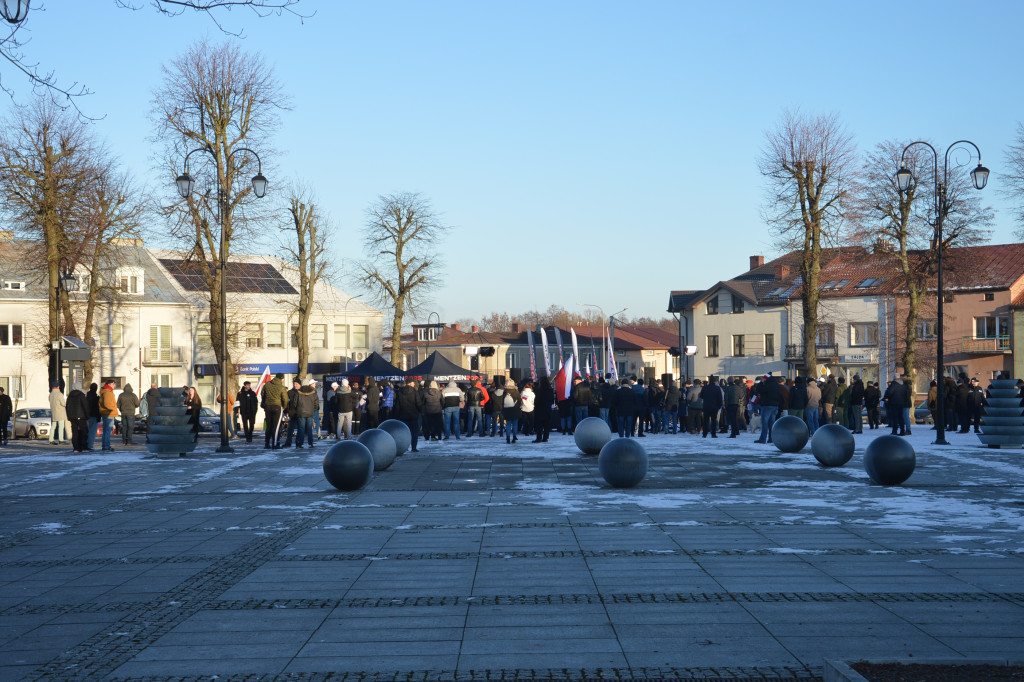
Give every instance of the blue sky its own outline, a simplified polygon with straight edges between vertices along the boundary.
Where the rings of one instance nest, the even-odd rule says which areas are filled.
[[[362,2],[302,0],[299,9],[315,16],[304,21],[288,16],[258,19],[243,10],[218,15],[227,27],[244,29],[243,49],[260,53],[273,68],[293,103],[276,135],[273,186],[287,178],[307,182],[339,227],[333,254],[338,261],[360,257],[365,210],[380,193],[420,191],[453,229],[445,241],[444,285],[424,308],[448,320],[585,302],[632,315],[663,316],[670,289],[702,288],[744,271],[752,254],[778,255],[760,217],[765,186],[756,168],[765,135],[787,108],[838,114],[864,152],[883,139],[929,139],[939,147],[964,137],[977,143],[993,175],[983,200],[997,210],[994,244],[1014,240],[1009,205],[998,193],[1004,154],[1024,113],[1020,76],[1024,2],[888,2]],[[134,12],[116,8],[112,0],[35,0],[27,56],[94,91],[80,103],[86,114],[104,116],[95,131],[134,173],[150,187],[173,181],[154,173],[148,111],[164,65],[198,39],[226,40],[206,16],[163,17],[149,9]],[[2,66],[5,82],[27,89]]]

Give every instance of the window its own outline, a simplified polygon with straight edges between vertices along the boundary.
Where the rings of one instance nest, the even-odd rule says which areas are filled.
[[[817,332],[816,345],[821,346],[830,346],[835,344],[835,326],[831,323],[825,323],[823,324],[819,324]]]
[[[872,346],[877,345],[878,341],[877,337],[878,327],[877,323],[850,323],[850,346]]]
[[[886,278],[868,278],[859,282],[856,286],[856,288],[861,289],[871,288],[876,287],[884,283]]]
[[[121,390],[125,382],[125,377],[107,376],[101,376],[100,386],[107,384],[111,384],[114,390]]]
[[[352,344],[354,348],[368,348],[368,325],[352,325]]]
[[[247,323],[244,327],[245,348],[261,348],[263,343],[261,325],[257,323]]]
[[[100,347],[123,347],[123,325],[116,323],[112,323],[99,328],[98,338]]]
[[[437,339],[439,335],[439,327],[434,325],[424,327],[417,328],[417,341],[433,341]]]
[[[819,290],[823,291],[830,290],[834,290],[842,288],[849,284],[850,280],[848,279],[844,279],[840,280],[832,280],[825,283],[819,286]]]
[[[171,325],[155,325],[150,327],[150,331],[149,356],[151,360],[166,361],[170,361],[171,357]]]
[[[706,315],[714,315],[718,314],[719,310],[719,305],[717,293],[706,302]]]
[[[764,355],[767,357],[774,357],[775,353],[774,334],[764,334]]]
[[[26,288],[26,283],[23,281],[9,281],[5,280],[3,284],[3,290],[10,290],[14,291],[23,290]]]
[[[310,327],[309,344],[311,348],[327,348],[327,324],[312,324]]]
[[[23,324],[0,324],[0,347],[22,347],[24,344]]]
[[[347,325],[340,325],[334,324],[334,332],[333,347],[336,349],[346,349],[349,347],[348,338],[348,330]]]
[[[284,327],[283,323],[269,323],[267,326],[267,348],[284,348]]]
[[[744,313],[744,300],[739,296],[733,293],[732,298],[732,314]]]
[[[24,390],[25,380],[23,376],[0,376],[0,385],[4,390],[5,394],[13,400],[25,400]]]
[[[212,349],[213,346],[211,332],[211,327],[210,322],[206,321],[207,322],[198,322],[196,328],[196,339],[195,344],[198,349]]]
[[[918,321],[916,332],[918,340],[933,340],[937,339],[937,319],[922,319]]]
[[[163,388],[172,386],[172,374],[151,374],[150,381],[151,384],[157,384],[158,387]]]
[[[121,293],[132,294],[138,294],[142,293],[140,289],[140,277],[133,275],[122,275],[120,278],[119,286]]]
[[[512,368],[519,368],[519,360],[518,353],[514,351],[509,351],[506,355],[506,367],[511,369]]]
[[[719,353],[719,337],[716,335],[706,337],[706,357],[718,357]]]
[[[298,345],[299,325],[293,324],[291,327],[291,347],[297,349]]]
[[[1004,317],[987,316],[975,318],[975,338],[982,339],[992,339],[1007,336],[1009,335],[1008,318]]]
[[[732,355],[736,357],[744,357],[744,335],[732,335]]]
[[[119,267],[116,272],[113,284],[122,294],[139,295],[144,294],[144,273],[141,268],[131,267]]]
[[[986,301],[994,301],[994,293],[984,293],[984,297],[983,300]]]

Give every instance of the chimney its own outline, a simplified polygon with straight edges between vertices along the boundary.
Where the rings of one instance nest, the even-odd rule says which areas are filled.
[[[479,327],[476,325],[472,325],[471,328],[471,332],[475,333],[479,332]]]
[[[520,333],[520,325],[518,322],[514,322],[512,323],[511,324],[511,332],[516,334]]]
[[[764,255],[755,255],[749,257],[749,270],[753,270],[763,265],[764,265]]]
[[[873,250],[875,254],[884,253],[892,253],[895,251],[895,247],[892,241],[884,237],[880,237],[876,239]]]
[[[777,265],[775,274],[777,279],[781,280],[785,280],[789,278],[790,274],[790,266],[786,265]]]
[[[460,331],[460,324],[458,323],[452,323],[451,326],[452,329],[456,331]]]

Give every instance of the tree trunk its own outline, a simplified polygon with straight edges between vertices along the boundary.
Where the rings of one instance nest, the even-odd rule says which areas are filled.
[[[403,300],[399,298],[395,302],[392,337],[391,363],[397,367],[401,367],[402,350],[401,341],[401,330],[404,313],[404,304]]]

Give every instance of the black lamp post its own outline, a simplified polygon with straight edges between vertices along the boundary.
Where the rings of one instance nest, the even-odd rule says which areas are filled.
[[[78,290],[78,279],[73,275],[70,261],[62,255],[58,262],[58,271],[57,286],[55,291],[56,311],[55,319],[56,323],[56,333],[53,347],[55,351],[55,375],[52,380],[57,383],[60,391],[64,391],[65,384],[63,377],[62,356],[61,351],[63,340],[61,320],[61,292],[70,293]]]
[[[959,145],[970,145],[977,152],[978,165],[970,174],[974,187],[980,191],[986,186],[990,170],[981,164],[981,153],[976,144],[967,140],[960,140],[950,145],[945,152],[943,174],[940,180],[937,163],[938,153],[932,145],[924,141],[918,141],[908,144],[903,150],[901,156],[901,166],[895,175],[898,189],[901,194],[909,189],[914,179],[913,174],[907,167],[905,161],[907,151],[916,144],[928,147],[933,154],[935,189],[935,208],[936,214],[935,235],[937,282],[937,325],[936,382],[937,386],[936,405],[941,411],[941,417],[936,424],[936,439],[933,444],[949,445],[945,438],[944,369],[944,327],[943,306],[944,302],[942,261],[944,248],[943,241],[943,222],[949,211],[948,198],[948,177],[950,152]]]
[[[229,371],[227,345],[226,280],[225,236],[223,222],[224,206],[228,198],[220,183],[221,172],[220,157],[210,146],[193,149],[186,155],[183,174],[177,177],[175,181],[179,194],[184,198],[188,198],[194,189],[195,181],[188,172],[188,162],[191,155],[197,152],[206,152],[213,156],[217,166],[217,218],[220,231],[220,259],[219,263],[220,277],[220,312],[221,358],[220,368],[221,382],[221,444],[217,449],[217,453],[233,453],[229,440],[228,421],[231,417],[228,410],[228,379]],[[229,164],[236,152],[247,152],[256,157],[258,164],[258,171],[251,181],[254,193],[257,198],[264,198],[267,187],[267,179],[262,175],[260,156],[254,151],[245,147],[238,147],[226,155]]]
[[[26,19],[29,8],[29,0],[3,0],[0,4],[0,15],[8,22],[12,24],[18,24]]]

